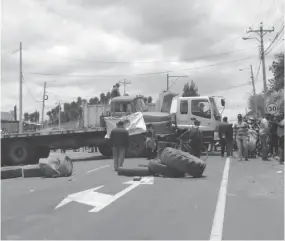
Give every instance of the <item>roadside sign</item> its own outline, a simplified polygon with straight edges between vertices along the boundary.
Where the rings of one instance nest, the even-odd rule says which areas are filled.
[[[273,103],[269,103],[266,107],[266,113],[273,115],[277,113],[278,111],[278,106],[277,105]]]

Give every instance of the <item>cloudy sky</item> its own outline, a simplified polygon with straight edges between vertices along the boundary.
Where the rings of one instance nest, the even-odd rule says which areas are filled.
[[[126,87],[129,95],[136,94],[150,95],[157,99],[159,92],[166,88],[166,73],[173,75],[187,75],[187,78],[171,78],[171,89],[181,95],[184,83],[194,79],[201,95],[221,95],[226,98],[227,106],[224,113],[232,118],[239,112],[245,112],[247,98],[252,89],[251,85],[244,85],[250,82],[249,64],[253,65],[254,76],[256,75],[260,61],[259,62],[258,40],[242,40],[242,36],[255,36],[246,34],[247,27],[257,28],[262,20],[265,28],[270,30],[273,25],[276,31],[265,36],[265,47],[269,45],[284,23],[284,0],[278,0],[83,0],[2,0],[1,92],[1,111],[11,111],[14,105],[18,105],[19,89],[19,42],[23,43],[23,112],[41,111],[41,101],[44,82],[47,81],[47,90],[49,98],[45,105],[47,111],[53,107],[57,101],[73,101],[79,96],[87,99],[111,90],[112,85],[119,80],[127,79],[132,83]],[[268,67],[272,61],[274,54],[285,48],[281,40],[266,57],[267,77],[271,77]],[[256,81],[257,91],[262,90],[262,71],[260,71]],[[244,67],[244,71],[238,70]]]

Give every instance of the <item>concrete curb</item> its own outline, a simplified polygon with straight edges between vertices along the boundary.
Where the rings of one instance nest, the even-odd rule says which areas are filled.
[[[29,165],[27,166],[14,166],[2,167],[1,170],[1,179],[7,179],[23,177],[23,178],[36,177],[41,177],[43,176],[39,167],[39,165]]]

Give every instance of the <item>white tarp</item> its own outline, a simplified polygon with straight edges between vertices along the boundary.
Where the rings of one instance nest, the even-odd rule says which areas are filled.
[[[115,127],[116,129],[116,123],[120,121],[124,121],[125,122],[124,127],[128,130],[129,134],[129,135],[133,135],[143,133],[147,132],[146,131],[146,127],[143,116],[141,112],[137,112],[130,115],[125,116],[121,117],[105,117],[106,126],[107,132],[106,138],[109,138],[111,132]]]

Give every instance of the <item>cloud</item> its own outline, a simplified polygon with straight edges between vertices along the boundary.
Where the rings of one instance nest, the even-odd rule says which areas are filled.
[[[245,31],[248,26],[258,27],[258,23],[263,19],[266,29],[274,25],[277,33],[282,21],[284,3],[280,0],[259,2],[259,0],[246,1],[242,0],[214,0],[181,0],[177,1],[165,0],[69,0],[33,0],[29,1],[19,0],[4,0],[2,4],[2,51],[1,55],[2,81],[1,109],[8,111],[18,104],[19,82],[19,52],[14,53],[19,47],[19,41],[23,42],[24,111],[41,110],[41,103],[34,100],[41,100],[44,82],[46,81],[49,98],[46,104],[51,108],[58,100],[71,101],[80,96],[88,99],[110,90],[113,84],[122,79],[129,79],[132,83],[126,87],[129,94],[151,95],[156,99],[160,91],[166,88],[166,72],[171,70],[170,75],[187,75],[187,78],[170,78],[173,91],[181,93],[185,82],[195,81],[201,94],[223,95],[227,100],[228,105],[235,116],[235,111],[241,111],[237,105],[245,109],[246,103],[246,93],[250,91],[250,85],[229,90],[231,87],[243,84],[249,80],[249,71],[238,72],[238,68],[245,68],[252,64],[256,73],[259,63],[257,41],[244,41],[240,38],[246,35]],[[280,45],[266,59],[267,67],[272,61],[272,54],[280,50]],[[275,33],[265,37],[265,45],[269,44]],[[157,73],[161,74],[140,75],[144,73]],[[261,71],[257,81],[261,82]],[[268,79],[271,73],[267,71]]]

